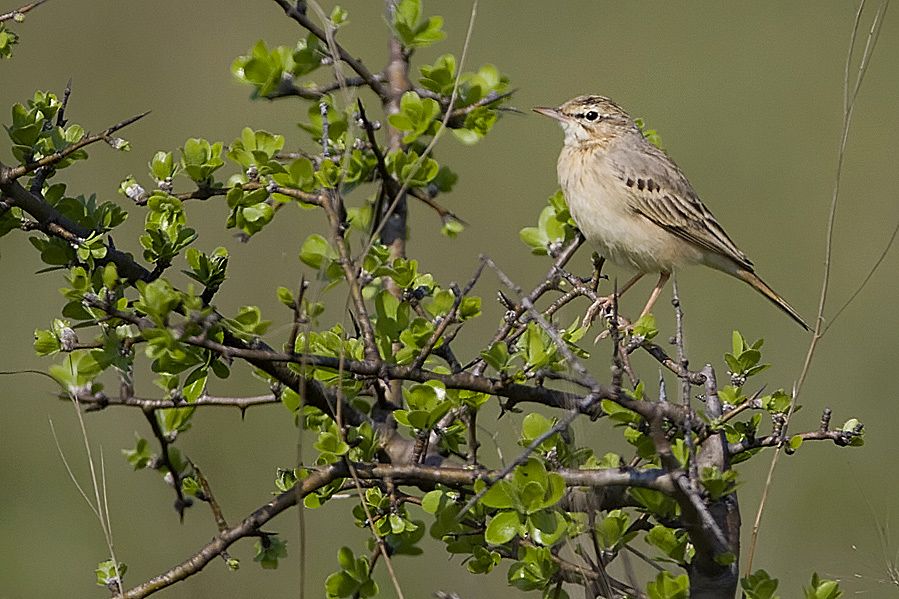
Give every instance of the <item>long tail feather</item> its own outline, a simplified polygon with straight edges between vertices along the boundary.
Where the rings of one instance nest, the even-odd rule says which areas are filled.
[[[736,276],[747,283],[767,298],[799,324],[806,330],[810,331],[811,327],[807,324],[792,306],[752,271],[741,269],[737,269]]]

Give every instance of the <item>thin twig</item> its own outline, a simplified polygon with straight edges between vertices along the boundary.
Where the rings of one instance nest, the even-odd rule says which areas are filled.
[[[347,476],[346,465],[335,464],[321,470],[313,472],[307,477],[297,483],[296,490],[292,489],[282,493],[250,514],[239,523],[218,534],[207,544],[192,556],[161,574],[123,593],[123,599],[140,599],[183,580],[201,571],[205,566],[238,540],[259,535],[259,529],[266,523],[285,510],[296,505],[297,500],[339,478]]]
[[[11,19],[19,18],[33,9],[45,3],[48,0],[38,0],[24,5],[17,9],[4,13],[0,14],[0,22],[4,22]]]
[[[369,87],[373,91],[381,98],[386,98],[386,91],[380,80],[365,67],[361,61],[355,58],[342,46],[337,43],[336,47],[337,53],[335,57],[344,62],[363,79],[365,80]],[[274,0],[288,16],[294,20],[320,40],[328,44],[328,34],[311,20],[307,15],[288,0]]]
[[[462,293],[457,284],[452,284],[450,287],[454,297],[453,303],[448,313],[443,316],[428,341],[422,349],[411,365],[415,368],[421,368],[432,351],[445,332],[447,327],[454,322],[463,297]]]
[[[890,237],[881,253],[873,265],[860,284],[846,301],[835,313],[829,320],[822,334],[823,335],[829,330],[844,311],[860,294],[876,272],[892,248],[896,240],[899,233],[899,223],[898,221]]]
[[[691,379],[687,376],[681,376],[681,403],[685,409],[684,441],[688,451],[689,461],[687,466],[690,482],[695,491],[698,487],[699,476],[692,430],[693,411],[691,405]],[[672,306],[674,307],[676,324],[675,343],[677,350],[678,365],[680,370],[685,373],[689,372],[689,363],[686,353],[684,333],[684,317],[682,305],[680,301],[677,277],[674,273],[672,284]],[[702,380],[707,380],[704,375]]]
[[[342,204],[342,199],[336,190],[328,190],[329,192],[323,204],[331,226],[332,240],[337,247],[339,260],[349,287],[350,296],[357,320],[362,332],[366,358],[370,360],[381,361],[381,356],[377,346],[374,330],[363,296],[356,265],[350,254],[347,242],[341,233],[342,224],[339,214],[339,208]]]
[[[343,87],[369,87],[369,81],[360,77],[349,77],[340,82],[335,82],[325,85],[318,86],[302,87],[294,85],[289,85],[285,87],[280,87],[272,92],[263,96],[267,99],[272,100],[285,97],[299,97],[304,99],[317,101],[331,93]],[[379,82],[384,82],[384,75],[380,73],[376,73],[372,75],[372,79]]]
[[[77,416],[89,466],[91,481],[94,494],[95,505],[89,498],[75,476],[67,460],[59,442],[52,420],[48,420],[57,449],[70,478],[89,507],[99,522],[116,575],[115,586],[120,596],[123,591],[122,582],[122,573],[120,564],[115,554],[111,525],[109,517],[105,472],[105,462],[102,458],[102,447],[101,451],[101,477],[102,483],[98,485],[95,467],[85,424],[79,407],[77,398],[70,396]]]
[[[533,303],[539,299],[553,287],[553,281],[557,272],[561,271],[581,245],[585,242],[585,238],[579,233],[575,238],[562,247],[556,256],[553,263],[543,281],[536,286],[526,297]],[[515,328],[519,318],[525,313],[526,309],[519,304],[512,309],[494,335],[488,347],[506,339]],[[483,358],[479,357],[465,368],[473,367],[472,373],[478,376],[482,375],[487,365]],[[489,257],[483,255],[479,258],[482,264],[486,265]]]
[[[40,168],[56,164],[80,149],[99,141],[109,141],[111,135],[121,129],[147,116],[151,111],[146,112],[130,117],[110,127],[98,134],[89,135],[59,151],[32,162],[15,167],[8,167],[0,169],[0,185],[5,185]]]
[[[160,444],[160,457],[163,465],[168,471],[171,478],[171,482],[176,494],[176,499],[175,508],[179,515],[179,518],[183,521],[185,509],[191,505],[192,501],[184,496],[182,488],[182,482],[183,478],[175,465],[170,452],[171,441],[167,438],[166,434],[163,430],[156,413],[154,410],[144,410],[144,414],[150,426],[154,436]]]
[[[219,532],[224,532],[229,528],[220,505],[215,498],[208,480],[203,474],[199,467],[193,461],[188,460],[200,485],[202,491],[202,495],[201,499],[210,505],[211,510]]]
[[[280,403],[280,397],[271,394],[243,397],[226,397],[206,395],[201,395],[196,401],[192,402],[176,399],[155,399],[132,397],[123,397],[109,396],[101,392],[94,393],[82,393],[78,395],[79,403],[85,406],[86,411],[98,411],[110,407],[134,407],[146,410],[204,407],[227,407],[236,408],[243,411],[251,407],[276,404]],[[63,400],[68,396],[62,396]]]
[[[541,444],[552,436],[567,429],[578,415],[583,412],[592,410],[602,396],[603,388],[576,357],[561,337],[557,329],[548,322],[544,318],[529,299],[526,297],[521,300],[521,304],[531,317],[550,337],[560,353],[564,356],[566,363],[577,375],[583,385],[591,390],[587,395],[577,400],[569,409],[568,413],[551,427],[532,441],[515,459],[502,469],[496,479],[489,479],[483,489],[467,501],[456,517],[460,518],[476,505],[492,486],[505,478],[517,467],[524,463]],[[520,296],[523,291],[488,257],[485,262],[492,268],[503,283]]]

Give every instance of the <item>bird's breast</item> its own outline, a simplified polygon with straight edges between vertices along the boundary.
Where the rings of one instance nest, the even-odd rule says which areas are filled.
[[[671,271],[684,265],[699,262],[702,256],[698,249],[634,211],[627,194],[631,193],[605,159],[602,151],[595,148],[580,148],[566,146],[560,155],[558,165],[559,180],[573,218],[590,244],[608,260],[618,265],[644,272]]]

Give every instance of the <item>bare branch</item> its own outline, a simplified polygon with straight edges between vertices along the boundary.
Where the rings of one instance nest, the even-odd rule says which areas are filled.
[[[11,182],[38,169],[56,164],[72,154],[85,147],[99,141],[111,141],[111,135],[117,131],[139,120],[148,115],[150,111],[130,117],[110,127],[98,134],[89,135],[59,151],[27,164],[14,167],[0,167],[0,187],[7,185]]]
[[[847,431],[840,430],[810,431],[791,436],[804,441],[832,441],[835,445],[843,447],[851,445],[852,441],[862,435],[862,424],[855,429]],[[734,455],[754,449],[780,446],[784,441],[783,434],[769,435],[758,438],[746,438],[739,442],[728,444],[728,453]]]
[[[576,237],[559,250],[549,271],[543,281],[536,286],[526,297],[532,304],[537,302],[544,294],[554,288],[553,282],[557,273],[565,266],[585,240],[579,232]],[[520,302],[506,316],[503,324],[494,335],[488,347],[508,338],[511,333],[517,328],[518,320],[527,310]],[[483,358],[479,358],[469,365],[474,367],[473,371],[474,375],[482,375],[487,366]],[[481,255],[481,260],[485,265],[489,257]]]
[[[358,87],[369,86],[369,81],[361,77],[345,78],[343,82],[333,82],[327,85],[315,86],[296,86],[289,82],[284,88],[279,88],[263,97],[267,99],[272,100],[284,97],[298,97],[309,100],[317,101],[335,91],[344,87]],[[372,80],[382,83],[385,81],[385,76],[381,73],[372,74]]]
[[[98,411],[111,406],[118,406],[135,407],[147,410],[169,409],[191,407],[229,407],[236,408],[242,411],[255,406],[276,404],[280,403],[280,399],[272,394],[246,397],[224,397],[203,395],[194,402],[189,403],[182,400],[150,399],[145,399],[134,397],[119,397],[109,396],[101,392],[77,394],[79,403],[86,406],[86,411]],[[61,399],[65,399],[69,396],[60,396]]]
[[[17,9],[4,13],[0,14],[0,22],[4,22],[11,19],[21,18],[24,15],[33,9],[45,3],[48,0],[36,0],[36,1],[26,4]]]
[[[298,500],[339,478],[347,476],[347,470],[345,464],[335,464],[324,469],[314,472],[297,484],[297,488],[286,491],[253,512],[237,525],[220,532],[215,538],[191,557],[163,573],[125,592],[122,599],[140,599],[183,580],[201,571],[205,566],[238,540],[248,537],[257,536],[260,527],[285,510],[296,505]]]
[[[331,238],[337,248],[340,263],[350,291],[350,296],[357,321],[361,329],[367,359],[380,362],[381,356],[377,346],[374,330],[362,293],[358,269],[351,257],[347,243],[342,233],[344,224],[340,217],[342,206],[342,199],[334,189],[323,200],[323,206],[328,217],[331,229]]]
[[[10,205],[21,209],[37,221],[37,227],[46,234],[61,238],[74,246],[81,244],[83,240],[91,236],[93,232],[70,220],[40,197],[30,192],[13,178],[0,185],[0,189],[6,202]],[[139,280],[148,281],[152,280],[151,272],[136,262],[131,254],[120,251],[107,242],[107,253],[105,257],[96,261],[100,265],[115,263],[119,276],[132,284]],[[0,164],[0,179],[4,178],[2,173],[9,172],[9,168]]]

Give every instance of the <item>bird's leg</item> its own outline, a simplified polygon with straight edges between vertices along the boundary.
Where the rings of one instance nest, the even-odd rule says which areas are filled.
[[[640,318],[650,313],[662,290],[670,277],[670,273],[664,271],[660,273],[658,282],[653,289],[647,302],[640,315]],[[628,281],[618,294],[619,297],[642,277],[644,273],[640,273]],[[618,322],[619,329],[624,328],[629,331],[631,328],[631,324],[619,315]],[[611,305],[611,298],[601,298],[587,311],[594,310],[594,317],[596,311],[598,311],[597,305],[602,299]],[[609,330],[603,330],[594,340],[594,345],[609,334]]]
[[[582,326],[588,328],[592,323],[600,312],[611,307],[614,299],[618,299],[644,276],[645,273],[638,273],[633,277],[627,281],[621,289],[611,295],[598,298],[588,309],[582,321]]]
[[[669,272],[663,271],[660,273],[659,280],[652,291],[648,300],[640,315],[640,319],[650,313],[661,292],[671,275]]]

